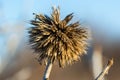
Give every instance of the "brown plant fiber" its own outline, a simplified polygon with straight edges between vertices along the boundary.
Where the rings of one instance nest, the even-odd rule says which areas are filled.
[[[32,47],[39,56],[38,60],[41,64],[44,61],[48,61],[49,58],[53,63],[56,59],[59,63],[60,67],[64,67],[67,64],[71,64],[80,59],[80,56],[86,53],[87,43],[88,35],[87,30],[80,25],[79,22],[71,23],[71,24],[69,23],[73,17],[73,13],[72,13],[68,15],[62,20],[60,20],[60,15],[59,8],[53,8],[53,13],[52,11],[51,17],[50,17],[46,15],[38,14],[40,15],[35,15],[35,20],[32,20],[31,23],[34,26],[30,28],[29,33],[29,41]]]

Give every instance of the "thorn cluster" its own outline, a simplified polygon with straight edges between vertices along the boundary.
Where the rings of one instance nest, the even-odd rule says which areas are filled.
[[[59,8],[53,8],[53,11],[50,17],[46,15],[38,14],[40,15],[35,14],[35,20],[31,20],[31,24],[34,26],[30,28],[29,33],[29,43],[30,43],[32,47],[39,56],[38,60],[41,64],[41,62],[51,60],[49,61],[54,62],[56,59],[59,63],[60,67],[64,67],[67,64],[71,64],[80,59],[80,56],[86,53],[86,49],[88,44],[87,45],[88,34],[87,30],[80,25],[79,22],[71,23],[71,24],[69,23],[73,17],[73,13],[72,13],[68,15],[62,20],[60,20],[60,15]]]

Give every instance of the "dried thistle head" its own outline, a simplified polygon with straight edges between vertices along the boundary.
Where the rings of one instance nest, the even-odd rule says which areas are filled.
[[[49,16],[40,14],[35,16],[35,20],[32,20],[31,23],[34,27],[31,27],[30,31],[29,29],[29,41],[33,49],[39,54],[39,59],[37,60],[41,63],[42,61],[46,61],[51,60],[49,61],[54,62],[56,59],[59,63],[60,67],[64,67],[67,64],[71,64],[80,59],[80,56],[86,53],[87,44],[88,34],[87,30],[81,27],[81,25],[77,22],[69,24],[68,24],[73,17],[73,15],[72,13],[68,15],[62,20],[60,20],[60,15],[59,8],[53,8],[53,11],[50,18]]]

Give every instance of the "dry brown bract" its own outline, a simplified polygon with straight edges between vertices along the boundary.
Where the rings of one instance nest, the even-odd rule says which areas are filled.
[[[52,11],[51,17],[50,17],[46,15],[38,14],[40,15],[35,15],[35,20],[32,20],[31,23],[34,26],[30,28],[29,33],[29,41],[33,49],[39,54],[39,59],[37,60],[41,63],[43,61],[48,61],[48,58],[51,62],[55,62],[53,61],[58,60],[60,67],[64,67],[67,64],[71,64],[80,59],[80,56],[86,53],[87,43],[88,35],[87,30],[81,27],[78,21],[74,23],[68,24],[73,17],[73,13],[72,13],[68,15],[62,20],[60,20],[60,15],[59,8],[53,8],[53,13]]]

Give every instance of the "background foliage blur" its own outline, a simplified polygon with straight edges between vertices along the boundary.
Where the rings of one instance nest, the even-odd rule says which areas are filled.
[[[0,80],[42,80],[42,78],[45,66],[43,65],[39,65],[37,61],[33,52],[28,44],[28,39],[27,28],[31,27],[30,22],[30,20],[34,18],[33,14],[31,13],[37,13],[37,14],[41,13],[45,14],[50,15],[51,10],[51,6],[60,6],[61,12],[61,19],[63,19],[65,15],[66,15],[72,12],[74,13],[74,17],[73,21],[75,21],[79,20],[82,25],[90,29],[92,34],[92,39],[90,42],[90,46],[88,50],[88,54],[82,57],[81,59],[82,60],[77,63],[71,66],[69,66],[64,69],[60,69],[57,64],[54,64],[50,78],[52,80],[87,80],[92,79],[97,76],[105,65],[108,59],[112,57],[114,58],[115,62],[113,67],[111,68],[109,73],[106,79],[111,80],[119,80],[120,78],[119,76],[120,72],[120,19],[120,5],[120,1],[118,0],[80,0],[76,1],[72,0],[41,0],[0,0]]]

